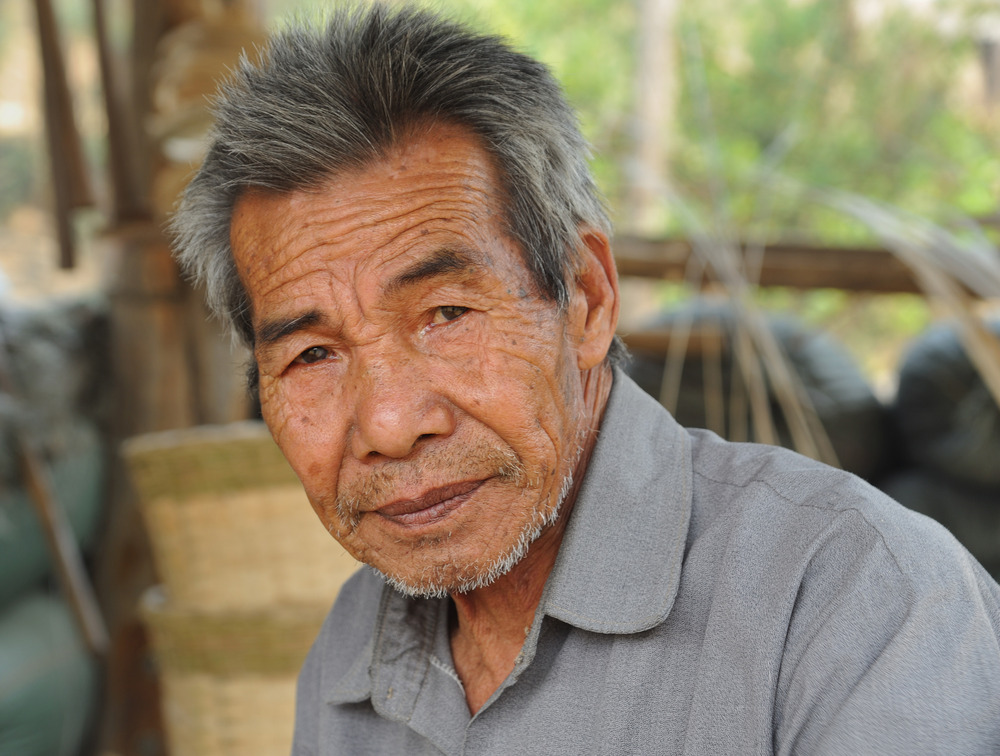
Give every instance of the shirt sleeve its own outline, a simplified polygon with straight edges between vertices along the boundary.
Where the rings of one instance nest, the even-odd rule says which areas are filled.
[[[873,546],[854,562],[845,565],[838,557],[837,536],[815,554],[804,579],[791,621],[779,678],[775,709],[775,753],[784,756],[795,754],[1000,754],[1000,589],[980,565],[937,524],[922,519],[899,541],[873,527],[868,533]]]

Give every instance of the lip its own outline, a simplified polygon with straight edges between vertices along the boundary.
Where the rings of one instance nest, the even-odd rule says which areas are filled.
[[[462,506],[485,481],[480,479],[447,485],[432,489],[413,499],[398,499],[376,509],[375,513],[395,524],[412,527],[429,524],[445,518],[452,512]]]

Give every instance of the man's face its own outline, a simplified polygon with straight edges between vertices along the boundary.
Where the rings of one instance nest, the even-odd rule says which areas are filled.
[[[516,245],[504,233],[495,170],[476,140],[459,128],[439,127],[394,149],[386,159],[366,169],[341,174],[319,189],[280,195],[251,192],[239,200],[232,222],[233,253],[252,303],[263,415],[276,440],[303,483],[315,511],[331,533],[352,554],[416,593],[431,593],[476,587],[516,562],[542,524],[554,520],[562,492],[577,464],[586,415],[577,350],[584,328],[576,306],[563,313],[537,292]]]

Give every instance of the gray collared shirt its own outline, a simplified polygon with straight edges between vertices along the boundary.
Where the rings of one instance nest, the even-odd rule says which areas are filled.
[[[858,479],[778,448],[728,443],[706,432],[683,430],[656,402],[618,372],[599,436],[552,574],[513,672],[479,712],[471,717],[449,652],[449,600],[406,600],[365,569],[345,585],[301,672],[293,756],[451,754],[990,754],[1000,753],[1000,587],[942,527],[897,505]]]

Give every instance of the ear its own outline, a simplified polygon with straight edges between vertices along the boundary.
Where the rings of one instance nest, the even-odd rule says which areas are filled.
[[[571,306],[574,320],[574,334],[578,340],[577,358],[579,370],[586,370],[600,364],[605,358],[616,330],[619,313],[619,293],[617,273],[608,237],[602,231],[589,227],[581,227],[580,242],[580,259]]]

